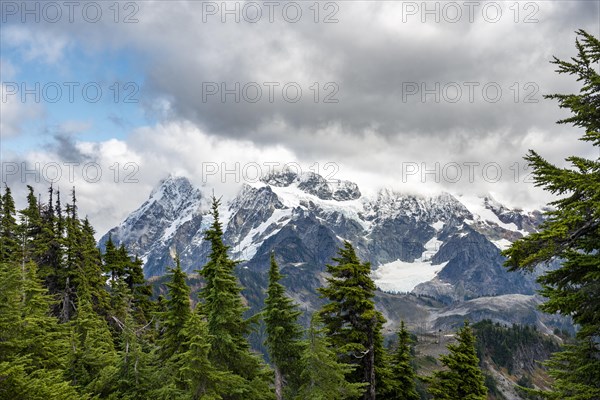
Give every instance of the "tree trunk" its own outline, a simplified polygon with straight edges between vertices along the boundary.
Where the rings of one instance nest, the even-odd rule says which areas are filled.
[[[368,351],[366,363],[365,374],[365,381],[370,384],[367,390],[364,395],[365,400],[376,400],[376,384],[375,361],[375,353],[374,344],[375,340],[374,333],[374,328],[377,321],[373,321],[371,328],[368,335]]]
[[[283,400],[283,378],[280,369],[276,366],[274,367],[275,375],[275,389],[276,399],[279,400]]]

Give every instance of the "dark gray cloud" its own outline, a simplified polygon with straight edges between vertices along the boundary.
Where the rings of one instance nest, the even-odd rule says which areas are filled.
[[[50,150],[54,153],[61,156],[62,161],[77,162],[84,162],[91,161],[92,159],[89,154],[83,154],[77,146],[75,138],[70,134],[62,133],[60,132],[53,135],[53,139],[50,145]]]
[[[310,141],[315,139],[314,132],[338,123],[349,138],[372,130],[385,137],[420,134],[446,136],[468,131],[472,139],[507,131],[516,137],[534,127],[555,131],[556,104],[542,100],[542,95],[558,89],[575,89],[574,85],[561,82],[548,62],[553,54],[567,57],[573,54],[574,31],[581,27],[593,30],[597,24],[598,2],[536,2],[536,24],[515,23],[508,3],[503,3],[504,18],[494,24],[480,18],[473,22],[450,23],[420,22],[418,14],[402,23],[402,7],[360,2],[340,2],[337,24],[314,24],[309,18],[296,23],[201,23],[200,6],[188,6],[186,15],[164,16],[173,23],[148,38],[148,48],[137,49],[151,53],[152,62],[145,67],[148,77],[147,93],[171,98],[172,117],[190,120],[213,134],[268,143],[278,141],[294,146],[298,145],[298,134]],[[203,85],[210,81],[232,88],[235,83],[257,82],[263,89],[263,99],[255,104],[242,99],[237,104],[231,94],[221,101],[219,94],[202,99]],[[340,90],[334,96],[339,102],[335,104],[313,103],[314,92],[308,88],[314,83],[336,83]],[[286,82],[297,82],[303,90],[303,98],[297,103],[286,102],[278,89]],[[273,104],[266,101],[266,81],[279,83]],[[282,123],[288,131],[268,133],[273,125]],[[320,89],[321,99],[336,88],[330,85],[329,90]],[[520,20],[533,11],[521,9]],[[422,89],[433,90],[437,94],[429,93],[422,97]],[[496,102],[498,87],[503,93]],[[457,101],[457,87],[462,95]],[[314,142],[315,152],[321,146]],[[140,30],[148,33],[141,23]],[[524,103],[528,99],[538,103]]]
[[[149,115],[164,119],[192,121],[204,130],[221,137],[242,138],[265,144],[277,141],[302,151],[308,150],[306,143],[299,143],[298,135],[313,141],[315,132],[339,125],[349,139],[372,131],[384,137],[427,135],[445,137],[469,132],[472,138],[509,132],[516,137],[533,128],[555,131],[556,104],[542,100],[542,95],[557,90],[574,90],[573,81],[558,78],[548,62],[554,54],[565,58],[574,54],[575,29],[598,30],[598,2],[550,1],[526,2],[475,2],[472,22],[467,8],[460,2],[342,2],[319,3],[319,23],[314,23],[315,9],[312,3],[298,2],[303,12],[300,21],[292,24],[283,17],[283,2],[273,9],[273,23],[268,22],[268,7],[257,1],[263,14],[256,24],[245,21],[244,16],[253,16],[253,7],[244,15],[243,2],[237,4],[241,11],[240,23],[235,23],[233,15],[213,10],[224,3],[199,1],[139,2],[136,24],[115,24],[105,19],[98,24],[46,24],[41,28],[60,38],[69,33],[89,53],[125,49],[139,60],[137,67],[144,78],[141,96]],[[221,84],[233,89],[237,81],[241,85],[252,83],[248,93],[253,98],[255,82],[262,89],[262,99],[253,104],[242,96],[238,103],[231,94],[221,101]],[[282,97],[282,85],[295,82],[302,88],[302,99],[294,104]],[[276,82],[274,101],[269,103],[267,82]],[[203,96],[207,84],[220,86],[218,94]],[[451,22],[456,5],[462,14],[458,22]],[[334,12],[335,23],[322,23],[324,18]],[[339,102],[331,104],[322,102],[328,94]],[[315,81],[319,89],[319,102],[314,102]],[[167,111],[157,108],[158,101],[168,104]],[[493,18],[499,6],[502,14],[496,22]],[[423,8],[439,10],[439,15],[428,13]],[[318,153],[320,145],[315,142],[312,151]],[[435,92],[422,96],[423,89]],[[498,87],[503,95],[496,101]],[[279,132],[275,127],[285,127],[286,132]],[[293,6],[286,15],[295,15]],[[531,99],[538,103],[523,103]]]

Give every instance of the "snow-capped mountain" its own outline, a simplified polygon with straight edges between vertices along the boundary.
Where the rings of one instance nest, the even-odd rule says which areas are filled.
[[[165,266],[172,266],[174,250],[181,244],[188,244],[188,237],[201,229],[202,217],[200,210],[205,197],[199,189],[194,187],[187,178],[170,176],[160,183],[151,193],[147,201],[125,219],[119,226],[112,229],[99,241],[102,246],[107,240],[110,234],[115,242],[125,244],[129,251],[140,256],[144,260],[146,276],[154,275],[150,271],[157,270],[163,274]]]
[[[541,213],[509,209],[488,196],[478,197],[456,196],[446,193],[428,197],[402,193],[387,189],[380,190],[375,196],[364,196],[357,185],[348,181],[328,181],[313,172],[298,174],[289,170],[265,176],[259,183],[242,185],[237,196],[220,208],[221,217],[225,230],[224,238],[234,258],[241,260],[240,276],[251,298],[263,298],[269,254],[273,250],[286,277],[284,282],[292,296],[307,309],[317,307],[319,300],[315,289],[321,285],[326,264],[331,262],[343,240],[352,242],[360,257],[371,262],[374,280],[382,292],[392,293],[407,292],[432,298],[445,304],[453,304],[475,298],[517,294],[532,297],[536,289],[535,276],[506,272],[500,251],[517,239],[533,231],[543,218]],[[110,234],[115,242],[122,243],[145,260],[144,270],[147,277],[161,275],[172,265],[175,252],[179,253],[183,269],[190,272],[200,269],[206,261],[209,248],[203,239],[205,230],[212,221],[208,211],[209,195],[194,187],[187,178],[171,176],[161,182],[143,205],[101,239],[102,245]]]

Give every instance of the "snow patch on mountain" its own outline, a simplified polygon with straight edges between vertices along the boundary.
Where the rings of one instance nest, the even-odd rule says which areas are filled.
[[[501,250],[505,250],[509,248],[512,244],[513,242],[503,238],[504,239],[496,240],[492,240],[491,242],[497,247]]]
[[[431,262],[417,261],[411,263],[398,260],[381,265],[372,273],[372,277],[376,285],[380,290],[393,293],[411,292],[418,284],[429,281],[435,278],[438,272],[448,263],[446,262],[434,266]]]
[[[257,227],[252,229],[235,248],[234,251],[243,259],[249,260],[255,255],[258,248],[262,242],[278,232],[283,227],[285,223],[291,219],[292,213],[292,209],[285,209],[281,210],[275,210],[271,216]]]
[[[413,290],[418,284],[430,281],[435,278],[438,273],[448,263],[434,264],[431,261],[432,257],[436,254],[443,242],[434,237],[425,244],[425,249],[420,257],[413,262],[406,262],[399,260],[380,265],[371,275],[377,287],[381,290],[394,293],[409,292]]]
[[[461,203],[474,215],[474,222],[481,221],[496,224],[502,228],[511,231],[519,231],[518,227],[513,223],[503,223],[489,205],[486,197],[480,196],[467,196],[463,195],[458,198]]]
[[[430,225],[437,231],[439,231],[444,227],[445,223],[443,221],[439,221],[439,220],[434,223]]]
[[[361,215],[364,211],[364,199],[345,200],[341,201],[333,199],[324,200],[313,194],[307,192],[293,185],[278,187],[271,187],[271,189],[277,196],[283,205],[288,208],[293,209],[298,207],[303,208],[314,208],[318,207],[323,213],[332,213],[337,212],[349,219],[356,221],[366,230],[370,230],[371,223],[363,219]]]
[[[459,221],[473,217],[468,209],[453,196],[447,193],[442,193],[436,196],[429,197],[418,195],[409,195],[385,188],[378,192],[376,199],[365,201],[365,211],[367,219],[393,219],[401,217],[406,217],[418,221],[441,222],[443,223],[451,219],[455,219]]]
[[[357,185],[353,182],[338,179],[334,180],[328,180],[318,174],[311,172],[297,173],[288,169],[280,172],[274,172],[261,179],[264,183],[274,187],[295,187],[305,192],[313,195],[323,200],[333,200],[342,201],[355,200],[361,197],[361,193]]]

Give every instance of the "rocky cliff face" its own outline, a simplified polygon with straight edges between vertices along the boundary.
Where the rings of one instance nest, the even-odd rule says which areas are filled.
[[[290,170],[265,176],[258,184],[241,186],[238,195],[226,204],[222,204],[221,217],[225,230],[224,238],[233,258],[241,261],[239,272],[247,297],[257,304],[263,299],[269,253],[273,250],[286,277],[284,281],[290,294],[307,310],[317,307],[320,302],[315,290],[322,282],[326,264],[330,262],[343,240],[352,242],[360,257],[372,263],[374,281],[384,293],[411,293],[410,299],[430,298],[442,305],[451,305],[475,298],[514,294],[532,296],[537,288],[533,276],[506,272],[500,251],[513,241],[533,231],[542,218],[539,212],[528,213],[509,209],[493,200],[490,196],[472,198],[455,196],[445,193],[430,197],[411,195],[385,189],[372,197],[364,196],[356,184],[348,181],[328,181],[314,173],[297,174]],[[200,269],[206,261],[209,249],[203,239],[204,232],[212,221],[208,212],[209,196],[193,186],[186,178],[169,176],[153,191],[147,201],[101,239],[101,246],[111,234],[114,241],[122,243],[145,260],[144,270],[147,277],[163,275],[173,263],[172,256],[179,252],[183,268],[189,272]],[[391,316],[396,311],[386,310]]]

